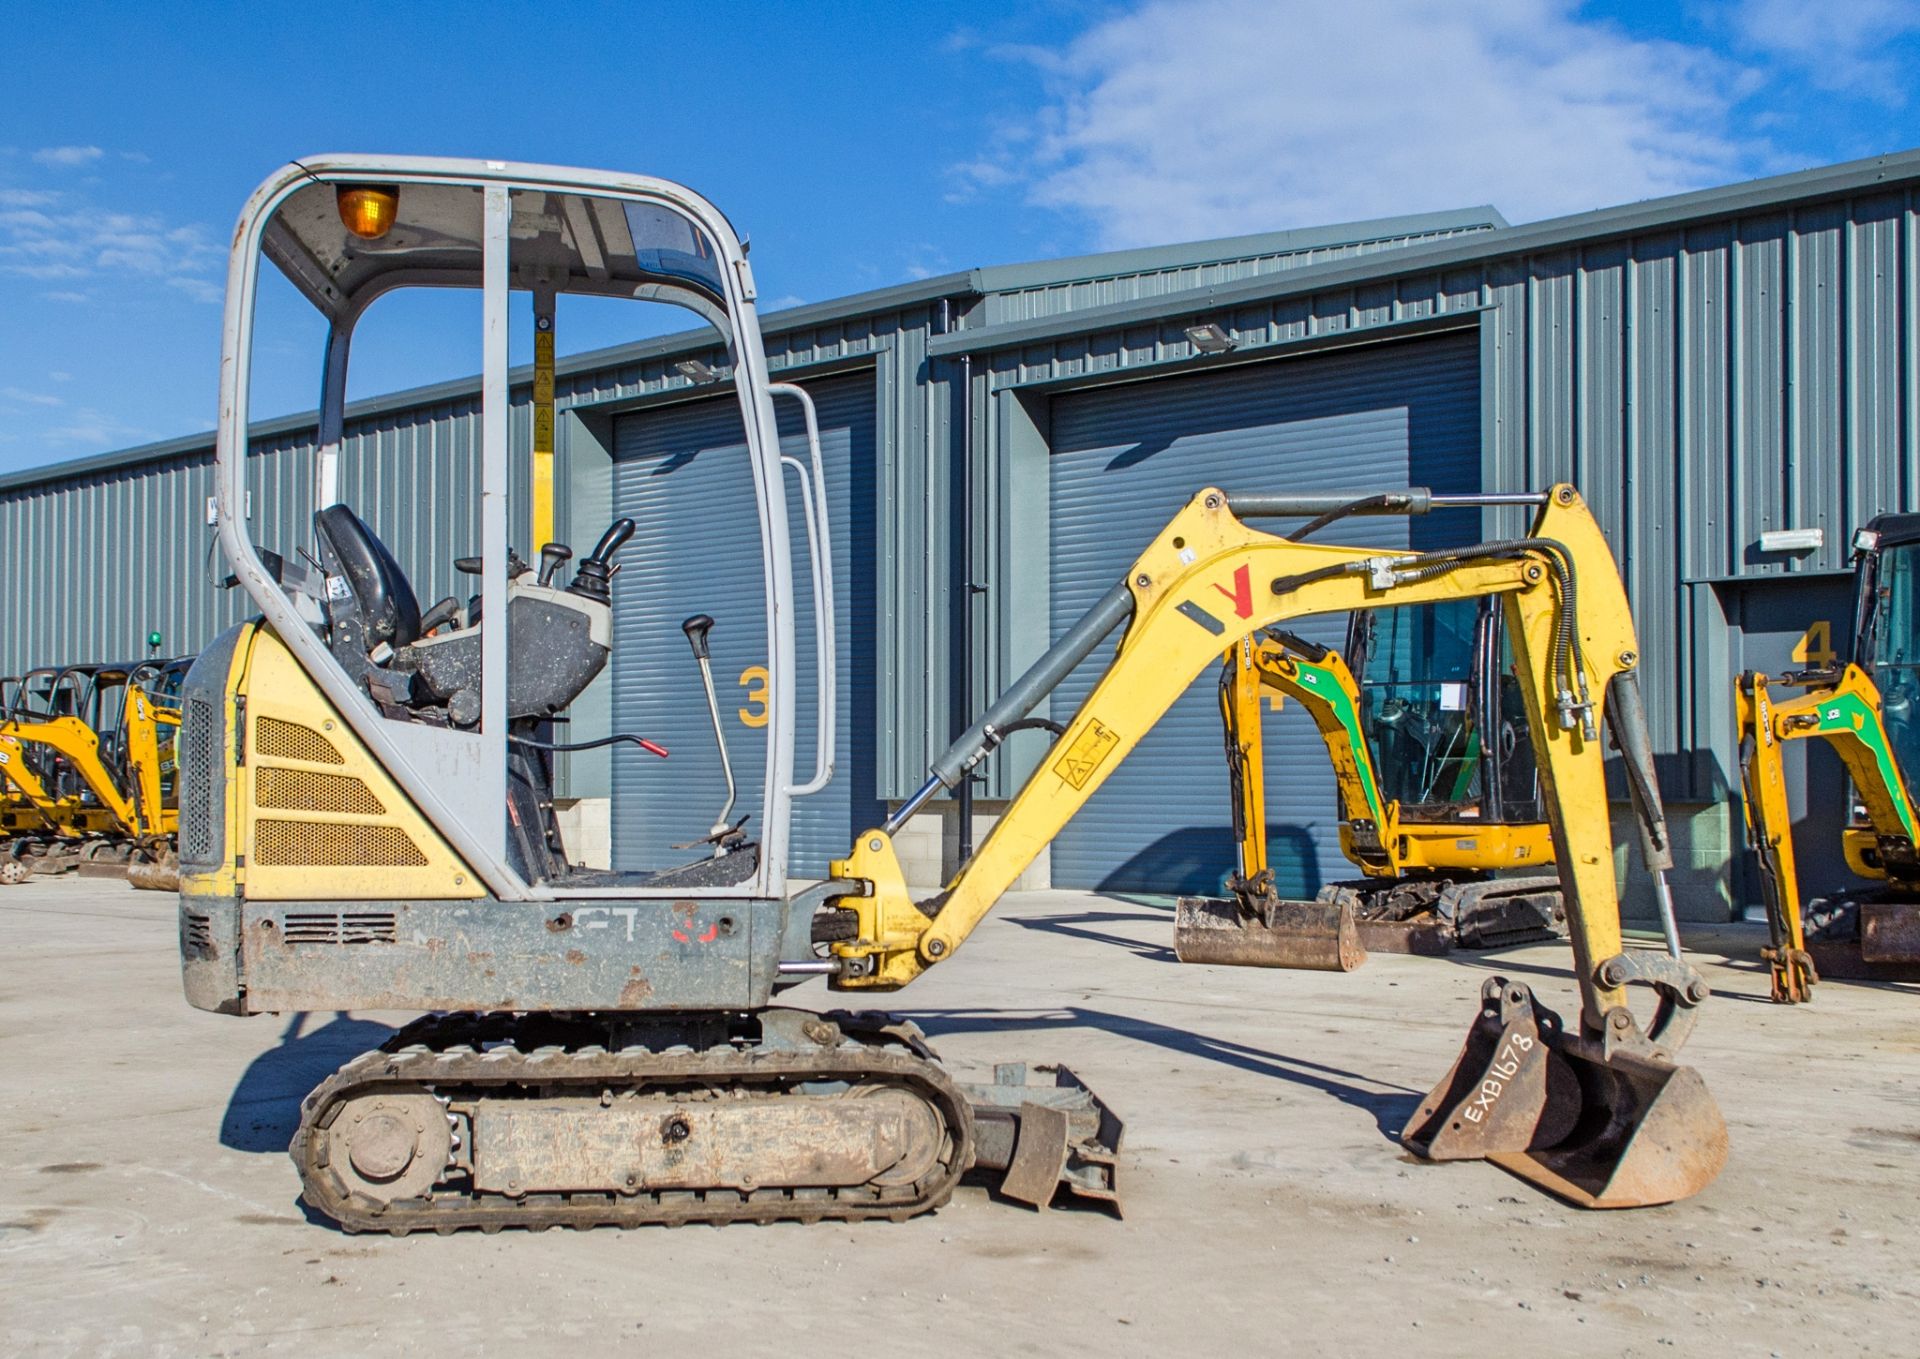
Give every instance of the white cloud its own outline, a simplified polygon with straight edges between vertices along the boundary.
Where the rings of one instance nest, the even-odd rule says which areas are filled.
[[[40,149],[32,153],[32,159],[40,164],[59,167],[76,167],[89,164],[100,159],[105,153],[98,146],[74,146],[70,145]]]
[[[62,406],[64,402],[58,397],[13,386],[0,387],[0,397],[29,404],[52,407]]]
[[[154,437],[149,430],[130,424],[113,415],[89,407],[74,410],[63,418],[64,422],[44,430],[41,437],[48,441],[78,450],[124,447]]]
[[[168,280],[169,286],[179,289],[195,302],[213,304],[220,304],[224,299],[224,289],[219,285],[200,277],[186,276],[175,276]]]
[[[47,376],[51,381],[58,382],[69,382],[73,380],[73,374],[65,371],[54,370],[48,372]]]
[[[1850,0],[1837,4],[1809,4],[1801,0],[1739,0],[1730,16],[1735,35],[1744,46],[1787,64],[1825,90],[1861,95],[1893,108],[1906,103],[1899,64],[1885,53],[1892,40],[1920,30],[1920,9],[1909,0]]]
[[[0,208],[32,208],[53,205],[59,198],[58,192],[45,190],[7,189],[0,189]]]
[[[18,200],[0,212],[0,273],[43,280],[143,278],[165,283],[197,301],[219,300],[219,267],[223,256],[204,227],[172,223],[159,216],[102,210],[68,196],[38,195],[38,191],[10,191],[34,197],[30,206]],[[88,296],[76,290],[44,294],[55,301],[84,302]]]
[[[42,297],[51,301],[73,304],[86,304],[92,300],[89,294],[83,292],[70,290],[54,290],[41,293]]]
[[[1152,0],[1132,12],[1100,22],[1040,64],[1053,94],[1034,146],[1003,146],[954,172],[967,192],[1018,179],[1031,203],[1084,217],[1108,248],[1492,202],[1515,220],[1529,220],[1700,187],[1764,169],[1765,148],[1739,142],[1728,132],[1730,107],[1749,86],[1745,70],[1699,47],[1633,38],[1611,24],[1581,18],[1576,0],[1396,0],[1389,4],[1321,4],[1306,0]]]

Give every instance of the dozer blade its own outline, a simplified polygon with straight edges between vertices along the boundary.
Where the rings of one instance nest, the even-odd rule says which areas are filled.
[[[1527,986],[1495,977],[1483,989],[1483,1005],[1457,1062],[1421,1104],[1401,1135],[1403,1146],[1429,1160],[1485,1159],[1580,1207],[1615,1208],[1656,1205],[1689,1197],[1713,1181],[1726,1162],[1728,1138],[1720,1112],[1696,1070],[1676,1065],[1651,1047],[1616,1046],[1603,1054],[1599,1043],[1567,1035],[1558,1016],[1538,1003]]]
[[[994,1084],[962,1084],[974,1118],[974,1168],[1005,1172],[998,1187],[1003,1195],[1044,1210],[1050,1207],[1060,1189],[1108,1205],[1117,1216],[1120,1212],[1117,1164],[1124,1127],[1116,1115],[1065,1067],[1037,1067],[1051,1082],[1031,1083],[1024,1063],[996,1064]]]
[[[1366,960],[1351,907],[1343,902],[1276,900],[1251,908],[1233,899],[1181,897],[1176,910],[1175,951],[1180,962],[1349,972]]]

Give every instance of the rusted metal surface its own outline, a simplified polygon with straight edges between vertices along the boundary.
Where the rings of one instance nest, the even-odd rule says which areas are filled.
[[[543,903],[440,901],[242,903],[240,941],[247,1011],[328,1009],[621,1011],[756,1008],[770,1000],[779,955],[782,902],[757,900],[653,901],[582,899]]]
[[[944,1203],[973,1158],[969,1104],[911,1027],[855,1017],[771,1011],[760,1017],[691,1016],[683,1026],[660,1022],[645,1045],[617,1019],[454,1015],[421,1020],[328,1079],[304,1103],[291,1149],[308,1203],[350,1231],[452,1231],[457,1229],[909,1217]],[[406,1161],[394,1184],[432,1149],[400,1155],[406,1127],[382,1127],[362,1169],[350,1137],[338,1165],[332,1128],[365,1100],[392,1102],[424,1093],[444,1109],[450,1131],[445,1159],[424,1189],[409,1177],[402,1193],[370,1189],[373,1176]],[[807,1154],[822,1122],[840,1129],[822,1167]],[[643,1131],[659,1151],[617,1148],[622,1131]],[[849,1182],[862,1154],[875,1169],[863,1180]],[[848,1127],[865,1121],[866,1149]],[[521,1172],[547,1187],[518,1183]],[[600,1133],[586,1120],[605,1117]]]
[[[1920,901],[1883,901],[1863,902],[1859,908],[1861,960],[1869,964],[1920,964]]]
[[[1107,1205],[1117,1216],[1121,1211],[1117,1166],[1125,1128],[1115,1113],[1071,1071],[1063,1067],[1035,1067],[1042,1080],[1032,1080],[1024,1063],[997,1064],[994,1084],[963,1084],[972,1109],[975,1127],[975,1167],[1007,1172],[999,1187],[1004,1195],[1046,1210],[1061,1190]]]
[[[908,1089],[853,1086],[840,1096],[798,1098],[786,1093],[739,1093],[713,1087],[653,1096],[629,1089],[615,1096],[575,1096],[552,1099],[480,1099],[470,1111],[474,1190],[509,1195],[556,1191],[754,1190],[763,1186],[847,1188],[864,1184],[912,1184],[935,1171],[946,1134],[932,1106]]]
[[[1655,1205],[1689,1197],[1713,1181],[1725,1164],[1729,1148],[1723,1119],[1697,1071],[1676,1065],[1666,1053],[1642,1037],[1625,1008],[1608,1012],[1603,1039],[1568,1035],[1557,1015],[1537,1002],[1526,985],[1494,977],[1483,988],[1482,1009],[1454,1066],[1420,1105],[1402,1133],[1403,1146],[1430,1160],[1486,1159],[1580,1207],[1609,1208]]]
[[[1252,905],[1231,899],[1181,897],[1176,908],[1175,950],[1180,962],[1349,972],[1366,960],[1351,908],[1344,903],[1275,900]]]
[[[1393,880],[1365,879],[1328,884],[1316,896],[1321,901],[1350,905],[1364,946],[1370,951],[1438,956],[1455,948],[1494,948],[1552,939],[1560,935],[1565,916],[1558,876],[1540,875],[1527,877],[1479,877],[1411,876]]]
[[[1859,939],[1818,939],[1808,938],[1806,951],[1820,978],[1828,980],[1858,980],[1892,982],[1920,982],[1920,963],[1870,962],[1864,959]]]
[[[1356,921],[1356,933],[1362,948],[1368,953],[1383,953],[1435,957],[1448,955],[1454,947],[1455,935],[1451,925],[1430,914],[1409,920],[1360,919]]]

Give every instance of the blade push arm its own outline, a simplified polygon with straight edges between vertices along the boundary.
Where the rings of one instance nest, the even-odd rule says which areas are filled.
[[[1624,1007],[1623,986],[1653,965],[1623,957],[1599,726],[1611,681],[1638,666],[1638,652],[1624,591],[1602,533],[1571,487],[1555,487],[1527,539],[1431,553],[1391,552],[1308,544],[1257,532],[1234,515],[1223,492],[1205,490],[1180,511],[1127,573],[1128,626],[1104,674],[981,847],[941,894],[925,904],[911,901],[885,829],[864,833],[833,875],[870,883],[872,895],[840,899],[857,917],[857,938],[835,944],[837,989],[898,988],[957,948],[999,897],[1224,648],[1293,616],[1501,595],[1551,820],[1588,1032],[1599,1032],[1610,1010]],[[1690,1008],[1706,991],[1675,968],[1661,990]],[[983,752],[966,748],[977,728],[934,767],[971,765]],[[1070,669],[1051,652],[1031,671]],[[1059,680],[1055,675],[1017,717]]]

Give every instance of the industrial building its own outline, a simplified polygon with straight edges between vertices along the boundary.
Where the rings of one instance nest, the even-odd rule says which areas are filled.
[[[795,871],[811,874],[923,780],[929,758],[1118,576],[1167,517],[1196,490],[1532,489],[1571,480],[1593,504],[1614,543],[1639,623],[1661,779],[1678,836],[1682,912],[1723,919],[1755,898],[1742,872],[1730,680],[1743,668],[1782,669],[1846,647],[1849,533],[1877,511],[1911,508],[1920,467],[1920,246],[1916,246],[1916,152],[1515,227],[1483,208],[955,273],[769,315],[763,328],[776,377],[808,386],[822,413],[840,624],[839,771],[830,790],[798,806]],[[745,466],[728,482],[739,427],[724,355],[708,330],[581,355],[559,365],[555,495],[559,536],[580,546],[617,514],[639,522],[618,586],[611,673],[574,708],[574,732],[636,730],[700,771],[666,785],[630,755],[569,755],[559,773],[579,853],[623,867],[653,867],[704,832],[722,795],[703,696],[678,626],[690,603],[709,614],[745,813],[753,812],[762,699],[759,554]],[[206,434],[0,478],[0,669],[142,654],[153,631],[170,653],[195,649],[240,615],[242,596],[217,590],[206,521],[213,437]],[[1213,686],[1199,682],[1030,871],[1031,884],[1163,893],[1215,887],[1232,856]],[[391,545],[425,600],[456,591],[453,558],[476,550],[477,378],[349,406],[340,492]],[[1271,840],[1297,894],[1350,871],[1338,851],[1332,778],[1311,722],[1283,710],[1268,716]],[[290,551],[307,541],[315,491],[313,416],[258,424],[251,495],[255,541]],[[955,803],[922,814],[898,840],[911,875],[932,884],[1032,764],[1045,737],[1027,732],[986,765],[967,828]],[[1347,542],[1434,545],[1513,531],[1516,521],[1491,512],[1341,526]],[[1802,814],[1814,822],[1845,814],[1839,769],[1821,750],[1797,774]],[[516,375],[520,525],[530,502],[531,373]],[[801,676],[811,675],[810,600],[800,599]],[[1084,693],[1092,676],[1063,685],[1054,716]],[[1837,866],[1811,861],[1804,874],[1814,888]]]

